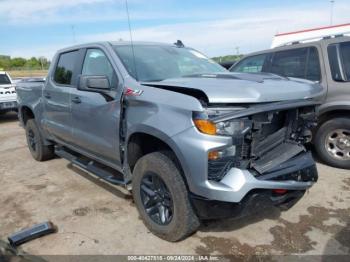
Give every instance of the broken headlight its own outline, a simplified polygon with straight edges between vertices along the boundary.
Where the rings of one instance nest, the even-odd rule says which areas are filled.
[[[236,119],[215,123],[209,119],[207,115],[203,113],[199,113],[195,112],[193,116],[195,126],[196,126],[199,131],[205,134],[214,135],[233,136],[238,135],[242,135],[249,131],[251,127],[251,122],[247,119]]]
[[[250,130],[250,125],[247,120],[243,119],[234,119],[236,120],[232,120],[224,122],[220,122],[216,124],[216,132],[219,136],[220,135],[232,136],[245,134],[246,132]]]

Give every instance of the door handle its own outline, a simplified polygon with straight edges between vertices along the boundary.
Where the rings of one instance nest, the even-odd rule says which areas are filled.
[[[51,95],[49,93],[45,93],[44,96],[45,98],[50,99],[51,99]]]
[[[81,103],[81,99],[78,97],[74,97],[72,100],[72,102],[77,104]]]

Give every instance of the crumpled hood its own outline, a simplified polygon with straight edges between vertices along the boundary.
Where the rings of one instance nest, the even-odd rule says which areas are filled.
[[[195,75],[187,77],[168,79],[158,82],[148,82],[143,84],[156,87],[167,87],[167,89],[177,89],[184,88],[200,90],[206,94],[210,103],[257,103],[304,99],[318,97],[322,95],[323,88],[318,84],[311,81],[294,78],[286,78],[271,74],[266,73],[258,74],[234,73],[222,73],[210,75]]]

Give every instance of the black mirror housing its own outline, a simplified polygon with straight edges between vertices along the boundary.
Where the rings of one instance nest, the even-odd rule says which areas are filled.
[[[81,75],[79,81],[78,86],[78,90],[86,91],[95,92],[109,91],[111,89],[108,77],[104,75],[95,76],[89,75]]]

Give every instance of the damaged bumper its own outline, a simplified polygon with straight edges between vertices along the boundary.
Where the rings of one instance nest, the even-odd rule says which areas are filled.
[[[213,122],[230,121],[237,119],[244,119],[243,133],[230,136],[217,135],[213,136],[200,133],[195,127],[187,130],[171,138],[183,167],[191,193],[195,196],[210,201],[219,201],[229,203],[243,203],[247,197],[254,192],[262,190],[269,193],[279,190],[291,194],[298,192],[304,192],[314,184],[318,178],[316,166],[310,152],[306,151],[303,145],[310,140],[310,129],[315,121],[315,103],[308,101],[298,101],[287,103],[274,103],[267,105],[258,106],[214,118]],[[209,152],[217,150],[223,152],[228,148],[235,153],[216,160],[208,159]]]
[[[251,170],[244,170],[236,168],[231,168],[220,182],[207,180],[206,185],[206,194],[207,198],[228,202],[239,202],[250,192],[256,189],[267,189],[271,190],[278,189],[283,189],[289,191],[304,191],[313,185],[318,179],[317,169],[310,153],[304,153],[286,162],[280,167],[275,169],[268,173],[258,176]]]

